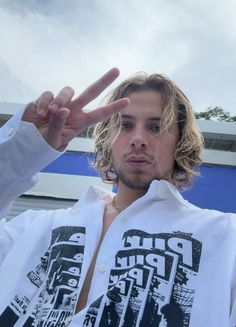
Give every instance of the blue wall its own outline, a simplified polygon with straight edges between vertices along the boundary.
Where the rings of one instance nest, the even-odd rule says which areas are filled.
[[[200,207],[205,208],[214,209],[226,212],[232,212],[236,213],[236,167],[229,167],[206,165],[202,165],[200,170],[201,176],[197,178],[194,184],[193,188],[185,192],[183,192],[183,196],[192,203]]]
[[[41,171],[43,172],[67,174],[75,175],[92,176],[98,176],[96,170],[92,168],[89,164],[92,160],[93,156],[85,153],[80,153],[66,152],[60,157],[45,168]]]
[[[197,178],[194,185],[190,190],[183,192],[183,196],[192,203],[200,207],[205,208],[214,209],[226,212],[232,212],[236,213],[236,167],[227,167],[207,165],[202,165],[200,170],[201,176]],[[43,172],[78,175],[91,176],[97,176],[97,172],[93,168],[89,167],[88,162],[92,160],[92,156],[87,155],[83,153],[65,153],[59,158],[43,170]]]

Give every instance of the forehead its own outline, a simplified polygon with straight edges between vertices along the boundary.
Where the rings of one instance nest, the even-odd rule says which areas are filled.
[[[148,118],[149,116],[158,117],[160,118],[162,114],[163,109],[162,100],[162,96],[160,92],[152,90],[141,90],[143,91],[133,92],[127,95],[127,96],[130,100],[130,104],[122,111],[122,115],[140,116],[144,118]]]

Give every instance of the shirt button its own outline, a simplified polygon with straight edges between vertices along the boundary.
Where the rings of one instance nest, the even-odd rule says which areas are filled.
[[[7,136],[12,136],[14,132],[14,128],[9,128],[7,134],[9,135]]]
[[[100,264],[99,267],[99,271],[103,273],[107,270],[107,266],[104,264]]]

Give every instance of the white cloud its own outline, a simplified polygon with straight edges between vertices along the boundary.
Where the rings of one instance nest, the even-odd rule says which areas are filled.
[[[72,85],[77,91],[81,90],[106,70],[113,66],[118,66],[122,72],[120,80],[138,71],[143,70],[150,73],[157,72],[165,73],[175,80],[191,98],[196,108],[201,110],[208,106],[220,106],[236,115],[236,101],[234,97],[236,56],[236,47],[235,43],[236,27],[234,16],[236,5],[233,0],[227,0],[223,3],[218,0],[181,1],[167,0],[119,0],[112,3],[108,0],[86,1],[78,0],[60,1],[23,1],[19,2],[6,0],[0,3],[0,35],[1,43],[0,62],[5,66],[3,82],[8,85],[9,91],[6,98],[6,91],[0,87],[0,98],[10,101],[16,101],[25,102],[37,96],[45,89],[50,89],[56,92],[66,84]],[[19,93],[15,86],[19,84]]]

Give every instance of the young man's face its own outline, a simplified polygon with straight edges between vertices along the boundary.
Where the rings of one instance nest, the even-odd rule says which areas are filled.
[[[154,179],[165,179],[170,181],[174,166],[174,158],[173,154],[175,149],[178,138],[178,125],[175,121],[168,132],[159,133],[160,125],[160,121],[162,113],[162,101],[160,92],[150,90],[142,90],[144,91],[134,92],[127,96],[131,101],[130,105],[122,112],[122,128],[120,133],[112,147],[112,153],[113,163],[118,179],[119,187],[122,183],[126,186],[132,189],[142,190],[146,191],[151,183]]]

